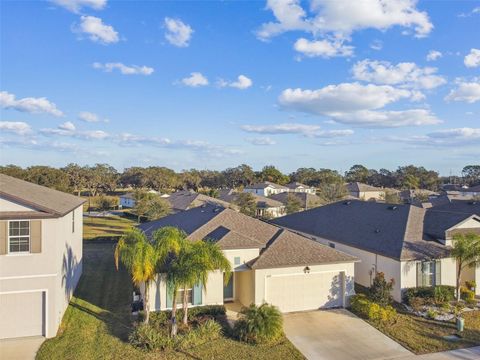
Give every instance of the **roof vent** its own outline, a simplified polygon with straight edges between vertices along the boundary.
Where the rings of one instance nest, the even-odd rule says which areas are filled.
[[[468,203],[471,205],[476,205],[477,203],[478,202],[474,200]]]
[[[205,203],[201,205],[201,208],[206,208],[207,205]]]
[[[380,229],[376,228],[375,231],[375,233],[380,233]]]
[[[397,210],[398,208],[398,206],[392,205],[393,206],[389,206],[388,209],[391,210]]]
[[[215,213],[220,211],[220,209],[221,208],[218,207],[214,208],[213,212],[215,212]]]
[[[351,201],[346,201],[345,200],[344,205],[350,205],[351,203]]]

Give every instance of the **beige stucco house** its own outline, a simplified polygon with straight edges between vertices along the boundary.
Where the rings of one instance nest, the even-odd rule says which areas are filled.
[[[0,339],[34,336],[54,337],[82,272],[82,199],[71,195],[0,174]]]
[[[284,192],[288,192],[290,190],[288,187],[267,181],[257,183],[245,186],[243,191],[248,193],[252,193],[258,195],[266,197],[276,194]]]
[[[263,218],[274,218],[282,216],[286,214],[285,205],[281,202],[270,197],[266,197],[255,193],[251,193],[254,198],[256,202],[256,216]],[[239,193],[232,189],[220,189],[218,192],[218,199],[234,205],[238,199]]]
[[[279,218],[272,221],[276,224],[356,257],[362,261],[355,263],[355,281],[364,286],[370,286],[376,273],[383,272],[387,279],[394,279],[395,283],[393,293],[394,299],[401,302],[403,291],[408,288],[420,286],[450,285],[456,286],[456,261],[449,255],[452,244],[452,238],[455,233],[461,232],[465,233],[472,232],[480,234],[480,205],[473,203],[452,204],[426,209],[410,205],[393,205],[353,200],[339,202]],[[473,280],[480,284],[480,264],[475,268],[469,269],[462,275],[462,281]],[[480,295],[480,286],[475,291]]]
[[[350,196],[359,199],[366,201],[380,201],[385,200],[386,195],[386,191],[385,189],[372,186],[363,183],[357,182],[347,183],[347,190]]]
[[[261,304],[265,302],[278,306],[282,312],[287,312],[346,306],[350,297],[354,292],[354,265],[356,258],[289,231],[228,209],[208,204],[203,206],[165,217],[152,222],[142,224],[138,227],[149,236],[156,230],[165,226],[175,226],[185,231],[191,241],[207,239],[217,242],[231,263],[233,275],[227,285],[224,285],[223,273],[217,271],[210,274],[205,290],[201,284],[188,290],[189,306],[235,303],[239,305]],[[164,310],[172,307],[172,298],[168,291],[164,275],[160,274],[150,290],[150,302],[151,310]],[[182,293],[177,301],[181,307]]]

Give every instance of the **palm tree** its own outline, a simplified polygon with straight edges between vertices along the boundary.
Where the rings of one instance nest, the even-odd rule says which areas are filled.
[[[133,284],[137,286],[143,284],[145,288],[144,299],[145,317],[144,322],[148,324],[149,318],[149,289],[151,281],[153,281],[156,275],[156,267],[158,260],[158,255],[151,243],[149,242],[144,233],[134,227],[126,233],[117,243],[114,254],[116,268],[119,269],[119,260],[121,261],[131,276]]]
[[[250,306],[242,308],[239,314],[239,318],[234,325],[234,331],[240,340],[255,343],[259,343],[272,341],[277,339],[283,334],[283,319],[281,313],[275,306],[264,303],[262,305],[258,306],[252,303]]]
[[[226,285],[231,277],[231,264],[217,244],[209,241],[196,241],[189,244],[180,252],[176,266],[178,273],[179,281],[183,287],[183,322],[186,326],[188,322],[188,296],[187,289],[192,288],[200,282],[205,290],[208,280],[208,276],[211,271],[219,270],[225,274],[224,279]]]
[[[454,243],[453,248],[451,252],[451,256],[456,259],[457,265],[456,290],[457,301],[461,300],[460,299],[460,284],[462,271],[467,267],[473,267],[480,262],[480,236],[472,233],[467,234],[457,234],[453,236]]]

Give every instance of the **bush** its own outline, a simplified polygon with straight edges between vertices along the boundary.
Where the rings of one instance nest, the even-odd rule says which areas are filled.
[[[222,334],[222,328],[220,324],[213,320],[207,320],[207,321],[193,329],[177,337],[176,342],[175,348],[185,350],[199,345],[204,343],[218,339]]]
[[[465,287],[473,291],[475,291],[476,287],[476,282],[474,281],[466,281],[465,283]]]
[[[164,349],[172,347],[174,342],[172,338],[169,337],[168,333],[161,332],[155,327],[150,324],[141,323],[135,326],[133,331],[129,337],[129,341],[133,346],[144,349],[150,351],[160,349]]]
[[[280,312],[274,305],[264,304],[258,306],[252,304],[248,307],[243,307],[239,314],[240,318],[235,322],[234,329],[234,334],[242,341],[253,343],[267,343],[272,342],[280,338],[283,334],[283,320]]]
[[[385,279],[385,276],[383,272],[378,272],[375,277],[371,286],[369,290],[368,296],[373,302],[378,304],[384,307],[391,303],[393,300],[391,293],[394,285],[394,281],[392,278],[388,283]]]
[[[208,316],[215,318],[225,315],[226,311],[224,305],[210,305],[208,306],[203,306],[193,307],[188,309],[188,321],[192,321],[196,319],[201,317]],[[169,323],[171,318],[171,310],[164,310],[166,311],[150,312],[150,323],[159,326],[164,325]],[[183,309],[178,309],[176,313],[177,323],[178,320],[183,318]]]
[[[434,299],[437,304],[441,304],[449,302],[454,300],[455,296],[455,291],[454,287],[450,286],[436,286],[434,289]]]
[[[462,286],[461,288],[460,286],[460,291],[461,299],[465,300],[467,302],[473,302],[475,299],[475,292],[466,287]]]
[[[414,297],[410,299],[410,305],[416,313],[422,311],[425,304],[425,300],[423,298],[419,297]]]
[[[370,300],[363,294],[352,296],[351,301],[351,308],[353,312],[361,316],[373,321],[378,322],[389,322],[393,320],[397,315],[396,311],[392,306],[388,305],[384,307]]]
[[[403,297],[404,302],[410,305],[411,299],[416,297],[421,298],[427,303],[441,303],[450,301],[454,300],[455,296],[455,287],[451,286],[444,285],[440,285],[435,287],[425,287],[409,288],[405,290]]]
[[[428,309],[426,313],[426,317],[429,319],[433,319],[437,316],[437,312],[436,311],[432,309]]]

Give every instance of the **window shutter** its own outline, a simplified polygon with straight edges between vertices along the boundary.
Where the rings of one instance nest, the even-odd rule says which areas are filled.
[[[173,304],[173,290],[170,284],[172,284],[168,281],[167,280],[166,289],[166,307],[168,308],[172,308]]]
[[[442,284],[441,277],[441,260],[436,260],[435,263],[435,286],[441,285]]]
[[[419,287],[423,286],[423,279],[422,268],[422,264],[421,262],[417,262],[416,264],[417,272],[417,287]]]
[[[0,255],[3,255],[7,254],[8,236],[8,222],[6,221],[0,221]]]
[[[31,253],[41,253],[42,248],[41,229],[41,220],[32,220],[30,223],[30,233],[31,249]]]
[[[200,282],[196,284],[195,284],[193,288],[193,305],[201,305],[202,303],[202,283]]]

